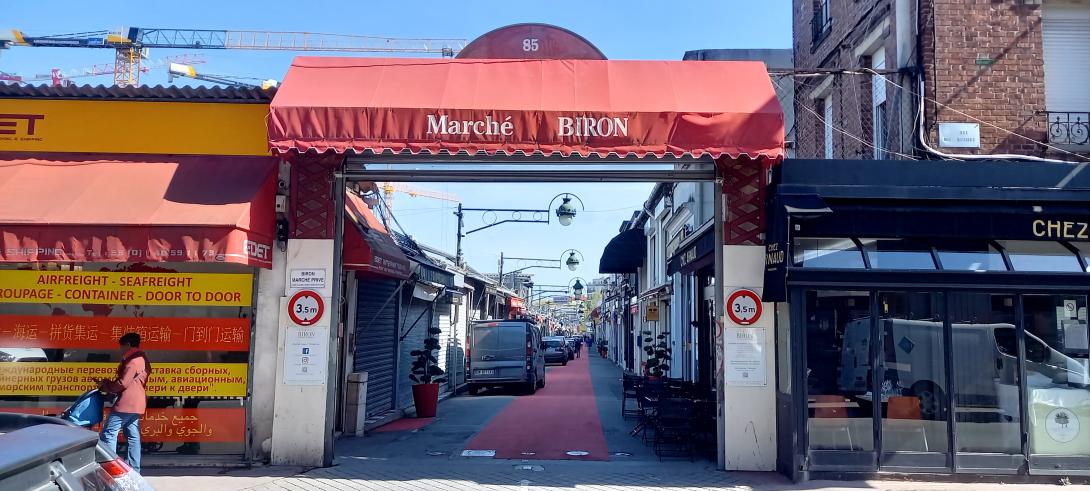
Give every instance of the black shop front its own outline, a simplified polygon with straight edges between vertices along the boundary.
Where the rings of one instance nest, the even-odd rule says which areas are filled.
[[[798,480],[824,474],[925,473],[997,475],[1090,475],[1090,365],[1088,359],[1087,296],[1090,292],[1090,176],[1074,165],[1018,162],[808,161],[795,159],[774,170],[769,190],[765,301],[776,301],[777,384],[780,470]]]

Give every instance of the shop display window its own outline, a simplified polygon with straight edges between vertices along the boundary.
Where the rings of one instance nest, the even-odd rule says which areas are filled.
[[[881,349],[883,361],[881,377],[882,452],[931,452],[946,453],[948,449],[948,410],[946,364],[947,355],[943,314],[945,296],[941,293],[919,292],[878,292]]]
[[[1082,242],[1070,242],[1069,244],[1076,248],[1083,259],[1083,261],[1087,266],[1087,272],[1090,272],[1090,243]]]
[[[809,448],[813,450],[874,451],[872,400],[868,385],[871,338],[870,293],[865,291],[810,290],[806,292],[806,388],[808,411],[807,419]]]
[[[1015,297],[1011,295],[954,292],[950,294],[950,314],[952,318],[956,412],[955,427],[958,437],[958,452],[1013,454],[1021,453],[1019,390],[1019,362],[1017,344]]]
[[[853,240],[845,238],[828,239],[824,238],[797,238],[794,242],[794,264],[801,267],[816,268],[864,269],[865,265],[861,252]]]
[[[1040,241],[999,241],[1010,260],[1014,271],[1061,272],[1081,272],[1082,268],[1077,257],[1074,252],[1058,242]]]
[[[1024,309],[1027,403],[1031,454],[1067,456],[1090,456],[1090,364],[1088,358],[1087,305],[1086,295],[1024,295]]]

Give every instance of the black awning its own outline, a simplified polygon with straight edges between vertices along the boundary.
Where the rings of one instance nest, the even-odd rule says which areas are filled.
[[[606,245],[601,258],[599,269],[599,273],[635,273],[643,263],[646,256],[646,237],[642,229],[630,229],[622,232],[616,236]]]
[[[714,252],[715,244],[714,227],[708,227],[698,238],[689,242],[684,248],[680,248],[678,252],[668,259],[667,268],[667,274],[672,275],[678,272],[690,273],[703,267],[714,261]]]

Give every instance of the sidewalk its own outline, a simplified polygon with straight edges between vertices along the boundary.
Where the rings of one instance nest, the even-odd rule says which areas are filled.
[[[299,475],[287,476],[277,467],[190,477],[178,476],[149,477],[158,491],[216,491],[259,490],[263,491],[362,490],[388,491],[399,490],[447,491],[476,490],[592,490],[596,491],[735,490],[852,490],[929,491],[933,490],[978,491],[992,490],[1029,491],[1090,490],[1090,486],[1082,485],[1067,486],[1040,484],[1005,485],[992,483],[980,484],[907,481],[815,481],[795,485],[774,473],[728,473],[706,468],[696,473],[688,462],[678,466],[673,463],[651,466],[640,463],[547,461],[512,461],[455,459],[447,457],[433,460],[404,463],[346,458],[335,467],[313,470]]]

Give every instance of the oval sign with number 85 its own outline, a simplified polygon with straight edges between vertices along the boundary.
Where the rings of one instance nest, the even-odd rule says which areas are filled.
[[[324,302],[317,292],[309,290],[304,290],[296,293],[291,297],[288,303],[288,310],[289,316],[293,322],[301,326],[309,326],[315,324],[322,317],[324,310]]]
[[[754,291],[746,289],[739,289],[730,294],[727,300],[727,313],[731,320],[740,325],[747,326],[756,323],[760,318],[762,311],[762,304],[760,298]]]

